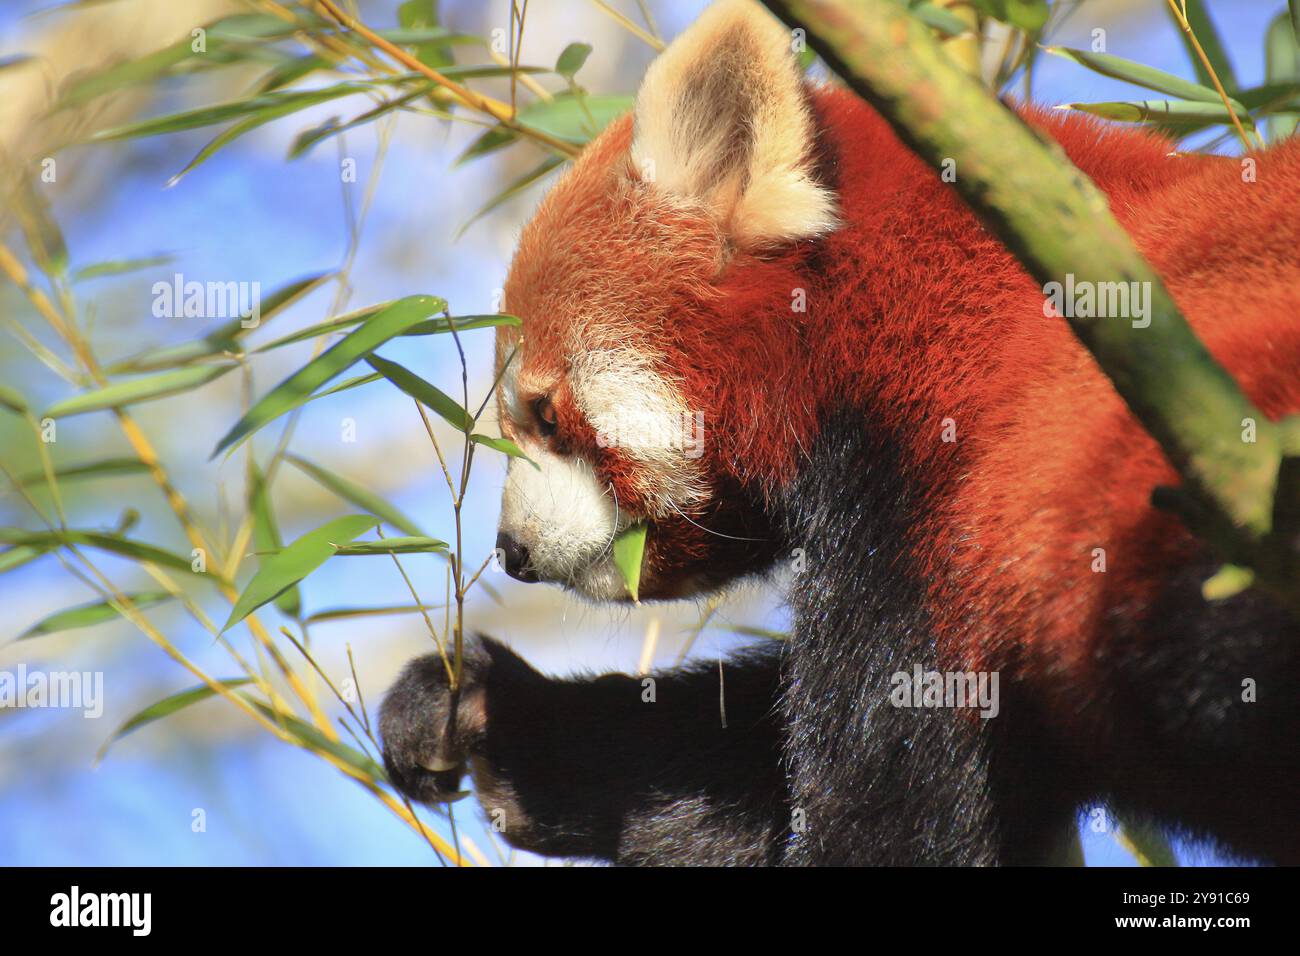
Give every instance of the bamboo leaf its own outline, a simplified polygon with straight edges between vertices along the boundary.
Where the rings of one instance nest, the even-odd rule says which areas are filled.
[[[214,329],[198,340],[150,350],[112,366],[109,372],[142,371],[173,367],[226,352],[240,352],[240,339],[253,330],[242,315]],[[270,320],[319,288],[334,277],[336,273],[329,271],[301,277],[278,288],[261,301],[256,328],[261,328]]]
[[[319,70],[332,68],[333,64],[318,55],[312,54],[305,54],[275,67],[268,72],[257,85],[257,93],[269,93],[291,84]]]
[[[377,381],[383,380],[383,376],[376,372],[372,372],[347,379],[331,387],[312,394],[308,401],[312,401],[323,397]]]
[[[102,760],[111,746],[116,742],[139,728],[169,716],[214,696],[217,692],[206,684],[201,684],[194,687],[160,700],[134,715],[113,733],[100,749],[96,757],[96,763]],[[215,681],[220,685],[227,688],[235,688],[251,683],[251,678],[241,677]]]
[[[462,406],[439,389],[397,363],[373,355],[366,358],[368,364],[404,392],[435,412],[459,430],[469,434],[475,425],[472,416]]]
[[[635,602],[639,603],[639,589],[647,532],[647,524],[639,521],[618,533],[613,542],[613,560],[623,578],[629,594]]]
[[[323,29],[328,25],[319,17],[310,13],[298,13],[296,21],[287,21],[273,14],[261,13],[242,13],[225,16],[206,27],[210,50],[213,37],[223,42],[252,42],[286,38],[305,28]]]
[[[92,264],[76,271],[72,277],[73,283],[98,278],[122,275],[165,264],[174,260],[174,256],[168,255],[162,255],[137,259],[115,260]]]
[[[555,72],[571,81],[579,70],[584,66],[593,49],[591,45],[586,43],[576,42],[567,45],[556,60]]]
[[[262,353],[290,344],[353,327],[392,303],[383,303],[341,315],[282,337],[255,349],[254,353]],[[454,320],[456,333],[498,326],[518,326],[522,323],[518,317],[506,314],[460,316]],[[446,318],[436,318],[417,322],[401,333],[400,337],[446,334],[452,331],[452,324]]]
[[[287,154],[289,159],[299,158],[320,142],[328,138],[369,123],[420,98],[429,94],[436,86],[430,81],[402,95],[388,100],[376,107],[358,115],[346,123],[340,123],[338,117],[332,117],[324,122],[303,132],[296,137]]]
[[[287,454],[286,459],[323,486],[345,500],[380,518],[393,527],[413,536],[420,536],[425,534],[416,523],[380,496],[358,484],[331,472],[297,455]]]
[[[474,212],[458,230],[454,238],[458,239],[477,221],[490,212],[543,179],[565,161],[559,157],[548,157],[539,165],[512,182],[503,190],[492,197],[489,201]]]
[[[1254,585],[1255,573],[1249,568],[1228,564],[1222,567],[1202,584],[1202,595],[1205,601],[1210,602],[1225,600],[1235,596]]]
[[[914,0],[908,4],[910,12],[927,25],[948,37],[954,37],[970,32],[973,27],[947,9],[928,2],[918,2]]]
[[[99,131],[90,138],[92,142],[118,141],[195,129],[250,117],[264,116],[266,121],[341,97],[365,93],[374,89],[377,84],[357,81],[347,81],[318,89],[277,91],[186,111],[147,119]]]
[[[1293,84],[1300,79],[1300,45],[1287,13],[1281,13],[1272,22],[1267,31],[1265,41],[1265,78],[1268,85]],[[1270,141],[1280,141],[1293,135],[1297,126],[1297,116],[1272,116],[1268,122]]]
[[[139,561],[147,561],[158,565],[188,572],[192,570],[190,559],[149,544],[102,532],[69,529],[57,531],[34,532],[21,529],[0,528],[0,543],[30,547],[47,551],[69,544],[85,545]]]
[[[974,6],[982,13],[995,19],[1031,33],[1041,29],[1047,22],[1049,11],[1046,0],[972,0]]]
[[[35,263],[46,276],[62,275],[67,268],[68,252],[64,236],[51,210],[47,191],[38,187],[34,175],[19,173],[16,177],[17,183],[10,204],[23,230]]]
[[[90,626],[114,620],[120,617],[120,612],[107,601],[100,601],[86,604],[64,610],[48,616],[24,631],[16,640],[26,640],[51,633]],[[140,608],[156,605],[172,599],[172,595],[164,591],[153,591],[127,595],[135,607]]]
[[[481,45],[485,42],[481,37],[438,29],[401,31],[377,31],[379,35],[395,43],[400,42],[417,47],[416,57],[428,65],[438,67],[445,74],[451,61],[449,57],[438,63],[429,61],[419,52],[425,43],[455,45]],[[257,86],[258,92],[269,92],[288,85],[316,71],[334,68],[332,63],[314,54],[307,54],[292,60],[273,69],[264,76]]]
[[[612,120],[628,111],[634,102],[630,96],[585,96],[580,99],[570,94],[561,94],[548,101],[535,101],[519,110],[518,120],[521,125],[542,131],[562,140],[581,145],[586,143]],[[457,165],[495,151],[513,142],[517,135],[504,127],[497,127],[488,131],[475,140],[457,159]],[[591,128],[593,119],[596,129]]]
[[[385,302],[352,311],[313,325],[255,348],[253,353],[261,353],[284,346],[356,326],[394,303],[390,300]]]
[[[301,107],[294,103],[287,103],[275,108],[269,108],[261,111],[228,127],[204,145],[182,168],[167,179],[164,187],[171,188],[178,184],[183,177],[208,159],[225,146],[255,129],[278,118],[298,111]]]
[[[50,548],[24,545],[6,549],[0,553],[0,574],[16,569],[36,559],[49,552]]]
[[[436,86],[430,82],[422,82],[414,89],[393,98],[343,124],[335,117],[306,131],[295,139],[288,154],[289,158],[298,158],[320,141],[344,131],[366,124],[429,94]],[[204,146],[186,166],[168,180],[167,186],[173,186],[186,174],[209,158],[221,148],[250,131],[278,118],[301,110],[304,106],[296,101],[287,100],[282,104],[258,110],[254,114],[225,130]],[[448,68],[443,73],[461,77],[483,77],[509,74],[510,69],[496,66],[480,66],[461,68]],[[519,72],[541,72],[535,68],[520,68]],[[325,100],[317,99],[305,105],[314,105]],[[345,92],[338,95],[349,95]]]
[[[272,506],[269,485],[260,467],[253,461],[250,466],[249,507],[253,522],[253,542],[259,552],[277,552],[284,546]],[[297,618],[301,610],[301,593],[296,584],[285,589],[274,598],[277,608],[290,617]]]
[[[259,313],[260,321],[264,322],[276,316],[321,287],[336,276],[336,272],[332,270],[303,276],[277,288],[262,301]],[[225,329],[230,337],[235,338],[253,330],[243,325],[242,319],[239,323],[230,323]],[[257,328],[261,328],[260,322]]]
[[[503,126],[498,126],[488,130],[475,139],[456,159],[454,165],[459,166],[464,164],[473,159],[480,158],[495,152],[513,143],[517,138],[517,132]]]
[[[538,66],[521,64],[516,66],[487,64],[463,65],[449,66],[438,70],[442,75],[455,79],[504,78],[514,75],[531,75],[546,74],[554,72],[547,68]]]
[[[1046,52],[1074,61],[1097,73],[1145,88],[1155,90],[1182,100],[1222,105],[1222,99],[1215,89],[1197,84],[1161,70],[1113,55],[1070,48],[1049,46],[1044,48]],[[1243,105],[1230,98],[1229,102],[1241,120],[1246,120],[1248,112]],[[1228,116],[1225,109],[1223,115]]]
[[[1116,121],[1136,123],[1140,122],[1168,124],[1173,126],[1231,122],[1231,115],[1223,103],[1156,100],[1142,101],[1086,103],[1072,103],[1060,105],[1057,109],[1070,109]],[[1253,120],[1246,114],[1239,117],[1246,128],[1253,128]]]
[[[58,108],[70,108],[78,106],[106,93],[155,79],[195,55],[191,48],[191,42],[188,38],[138,59],[115,65],[86,77],[77,78],[67,84],[61,92],[57,104]]]
[[[105,94],[143,83],[152,82],[182,66],[200,68],[230,62],[233,58],[224,54],[256,41],[274,39],[287,36],[300,26],[271,15],[254,13],[233,15],[203,25],[206,35],[206,53],[193,50],[193,39],[189,36],[169,46],[138,59],[119,63],[86,76],[76,76],[61,90],[57,108],[64,109],[78,106]]]
[[[197,365],[113,383],[105,387],[81,394],[57,403],[45,411],[44,416],[55,418],[120,407],[171,396],[193,390],[206,384],[225,374],[235,366],[228,365]]]
[[[27,405],[21,395],[14,389],[4,384],[0,384],[0,405],[16,414],[23,415],[27,410]]]
[[[264,94],[259,99],[282,97],[280,101],[261,107],[245,118],[224,130],[210,141],[179,171],[168,180],[166,185],[170,187],[225,146],[249,132],[276,119],[298,112],[308,106],[313,106],[325,101],[365,91],[365,87],[357,87],[356,83],[346,82],[327,89],[333,91],[332,95],[309,96],[300,91]],[[409,102],[426,93],[432,88],[432,84],[426,83],[419,88],[393,100],[384,106],[370,111],[347,126],[325,131],[301,147],[297,141],[290,151],[290,158],[294,158],[316,141],[330,134],[376,118],[391,109]]]
[[[111,365],[108,369],[109,374],[114,375],[162,370],[179,367],[227,352],[239,352],[239,345],[234,338],[219,338],[217,334],[226,332],[224,326],[201,339],[152,349]]]
[[[438,0],[407,0],[398,7],[398,23],[403,30],[412,30],[439,28]],[[435,42],[424,42],[412,45],[415,56],[422,62],[431,67],[443,67],[453,62],[451,51]]]
[[[389,606],[348,608],[337,608],[316,612],[304,618],[304,623],[310,624],[363,617],[395,615],[419,613],[422,609],[419,605],[393,605]],[[444,605],[425,605],[423,610],[439,609]]]
[[[137,458],[113,458],[95,462],[57,467],[53,470],[57,481],[104,477],[113,477],[149,473],[149,467]],[[34,471],[20,479],[24,485],[40,485],[47,481],[45,471]]]
[[[402,333],[403,337],[443,334],[448,334],[454,330],[457,334],[484,328],[503,326],[518,326],[522,323],[518,317],[507,314],[455,316],[451,321],[446,318],[436,318],[417,323]]]
[[[470,435],[470,441],[488,447],[512,457],[519,458],[540,469],[539,465],[525,454],[513,441],[505,438],[496,438],[476,433]]]
[[[446,309],[446,302],[433,296],[413,296],[398,301],[376,314],[339,342],[283,381],[254,405],[217,444],[212,457],[236,446],[265,424],[310,400],[315,390],[338,375],[377,347],[429,315]]]
[[[484,38],[470,34],[451,32],[439,27],[414,26],[409,28],[405,27],[376,31],[378,35],[392,43],[404,46],[415,46],[426,43],[444,43],[460,45],[484,45]]]
[[[634,103],[632,97],[615,95],[597,95],[578,98],[570,96],[556,96],[552,101],[537,101],[520,112],[520,119],[526,126],[543,131],[557,138],[577,144],[585,144],[614,119],[628,112]],[[590,125],[594,119],[595,129]]]
[[[1265,114],[1288,110],[1293,111],[1300,110],[1300,77],[1294,80],[1266,84],[1238,91],[1237,98],[1250,109]],[[1289,24],[1285,29],[1289,31]]]
[[[448,547],[447,543],[427,536],[408,536],[387,538],[374,541],[356,542],[336,548],[339,556],[363,556],[384,555],[392,553],[402,554],[415,553],[441,553],[446,551]]]
[[[304,535],[282,550],[263,559],[258,571],[240,595],[221,631],[225,631],[290,587],[295,585],[315,570],[334,554],[336,545],[347,543],[376,524],[376,519],[370,516],[352,515],[334,520]]]

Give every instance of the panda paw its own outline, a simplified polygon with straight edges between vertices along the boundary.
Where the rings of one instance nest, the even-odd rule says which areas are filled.
[[[452,691],[447,666],[439,653],[411,660],[387,694],[381,707],[380,724],[384,763],[391,782],[400,793],[420,803],[445,803],[465,796],[459,784],[466,771],[466,762],[483,738],[485,721],[485,675],[492,662],[482,639],[469,637],[464,642],[462,679],[457,693]]]

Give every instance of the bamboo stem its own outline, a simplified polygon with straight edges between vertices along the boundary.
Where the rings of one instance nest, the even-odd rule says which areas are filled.
[[[302,0],[302,2],[318,7],[329,17],[367,41],[410,70],[421,73],[447,91],[463,105],[490,116],[507,128],[535,140],[568,157],[575,157],[581,151],[578,146],[518,122],[510,105],[455,82],[372,31],[361,22],[344,12],[331,0]]]
[[[900,138],[936,168],[948,157],[958,161],[956,188],[1033,277],[1043,283],[1065,281],[1140,283],[1150,291],[1150,313],[1145,325],[1108,318],[1069,317],[1070,326],[1186,482],[1178,497],[1192,506],[1178,509],[1188,524],[1228,562],[1253,567],[1259,583],[1300,616],[1300,549],[1284,535],[1272,535],[1275,492],[1279,502],[1300,502],[1300,468],[1282,469],[1284,454],[1294,456],[1300,449],[1283,445],[1284,429],[1255,407],[1194,334],[1161,281],[1111,213],[1106,197],[1068,161],[1060,147],[1043,141],[978,82],[952,64],[926,28],[903,7],[889,0],[859,0],[851,5],[824,0],[769,0],[768,6],[790,25],[804,28],[815,51],[894,127]],[[1242,442],[1239,431],[1245,418],[1256,422],[1256,442]]]
[[[1185,11],[1176,0],[1166,0],[1179,26],[1187,36],[1216,91],[1220,96],[1232,120],[1232,124],[1246,149],[1251,150],[1255,145],[1250,141],[1212,64],[1204,50],[1189,22]],[[1260,139],[1258,146],[1263,149],[1264,144]]]

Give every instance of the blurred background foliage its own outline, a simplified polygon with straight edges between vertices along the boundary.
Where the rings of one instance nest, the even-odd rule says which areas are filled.
[[[452,817],[421,810],[429,838],[421,839],[365,754],[367,721],[401,665],[455,628],[448,600],[449,556],[463,555],[467,581],[492,552],[503,463],[490,414],[458,431],[459,405],[474,413],[492,388],[491,330],[433,328],[444,306],[455,317],[493,315],[518,228],[549,181],[602,124],[626,108],[654,51],[700,12],[704,0],[494,2],[346,2],[333,9],[378,33],[367,40],[329,25],[330,8],[262,0],[18,0],[0,9],[0,242],[0,324],[1,587],[7,613],[0,635],[0,669],[103,671],[106,703],[98,721],[73,710],[0,710],[0,864],[427,864],[462,854],[473,862],[534,862],[497,844],[471,802],[455,804]],[[1294,133],[1299,71],[1292,20],[1281,0],[1223,0],[1185,5],[1199,52],[1165,2],[981,2],[968,6],[908,3],[997,89],[1114,118],[1159,123],[1191,148],[1226,151]],[[465,596],[465,627],[502,637],[547,672],[635,670],[691,655],[715,656],[787,626],[777,587],[749,584],[720,600],[630,609],[590,607],[553,588],[522,587],[489,565]],[[354,331],[385,323],[431,333],[383,340],[381,360],[311,384],[320,392],[357,380],[271,422],[231,455],[211,453],[247,408]],[[111,380],[152,395],[127,408],[185,499],[215,567],[235,570],[224,591],[185,569],[193,543],[111,410],[95,410],[97,383],[54,327],[61,323]],[[358,512],[382,517],[385,536],[428,536],[451,546],[409,543],[400,574],[389,556],[334,557],[257,612],[262,639],[241,623],[214,639],[232,611],[269,597],[315,561],[306,534]],[[190,281],[261,283],[264,325],[246,333],[215,319],[154,317],[154,284],[180,274]],[[199,693],[151,713],[148,706],[195,686],[197,680],[112,610],[55,616],[103,600],[105,583],[136,596],[147,626],[211,679],[241,677],[233,652],[251,663],[253,682],[226,691],[276,707],[245,711]],[[1169,862],[1157,839],[1097,831],[1093,817],[1080,825],[1088,863]],[[429,429],[449,458],[450,490],[419,412],[380,372],[425,396]],[[120,543],[89,537],[48,549],[30,535],[51,532],[37,515]],[[183,559],[149,572],[121,541],[149,543]],[[454,508],[466,431],[481,434],[458,518]],[[331,525],[323,538],[376,540],[365,521]],[[1176,841],[1172,851],[1183,864],[1214,860],[1206,850]],[[269,555],[283,541],[295,544],[277,578]],[[99,753],[132,718],[142,724],[97,762]],[[297,333],[368,307],[320,335]],[[51,408],[58,440],[37,440]],[[412,588],[431,610],[412,614]],[[359,607],[400,613],[337,615]],[[85,572],[83,553],[105,578]]]

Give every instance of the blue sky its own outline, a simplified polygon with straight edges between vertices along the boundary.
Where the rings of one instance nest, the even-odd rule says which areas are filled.
[[[6,620],[0,627],[0,669],[18,665],[105,671],[108,701],[105,718],[92,722],[62,711],[0,713],[0,863],[428,864],[429,849],[359,788],[316,759],[278,743],[215,701],[129,737],[93,770],[93,756],[113,727],[144,704],[194,683],[143,638],[121,623],[9,648],[3,642],[44,615],[92,596],[50,560],[5,575]],[[165,269],[197,277],[257,281],[268,291],[298,276],[337,267],[346,249],[335,144],[327,142],[301,160],[285,161],[286,148],[299,131],[346,107],[336,105],[271,125],[226,149],[169,190],[164,183],[211,135],[211,130],[68,152],[58,157],[75,181],[57,195],[54,209],[67,235],[73,266],[170,252],[176,260]],[[519,153],[458,168],[451,162],[476,131],[410,115],[397,124],[352,278],[354,307],[421,291],[445,297],[456,314],[488,312],[507,268],[514,235],[540,193],[532,190],[452,241],[453,234],[494,186],[538,161]],[[446,494],[415,419],[380,385],[316,403],[304,416],[296,448],[347,475],[372,481],[434,534],[449,534]],[[666,615],[661,663],[670,663],[696,608],[633,612],[589,607],[550,592],[543,598],[500,577],[493,582],[527,611],[510,616],[480,600],[471,605],[471,624],[494,629],[552,672],[634,667],[650,614]],[[213,440],[225,430],[235,392],[213,392],[214,398],[161,402],[138,409],[144,427],[167,435],[181,488],[210,519],[223,482],[236,491],[241,464],[208,465]],[[596,91],[631,93],[650,53],[584,2],[548,17],[535,12],[523,59],[548,64],[568,41],[591,40],[597,47],[583,78]],[[101,354],[115,358],[156,343],[193,338],[202,327],[148,316],[150,276],[88,283],[81,301],[94,303]],[[345,640],[359,653],[363,687],[373,708],[402,661],[431,647],[414,621],[391,619],[380,625],[322,626],[313,634],[320,654],[330,667],[345,667]],[[1056,42],[1083,46],[1094,20],[1109,27],[1109,51],[1189,76],[1185,53],[1162,13],[1121,23],[1087,3]],[[402,603],[408,595],[389,565],[358,560],[330,563],[304,585],[307,606]],[[124,506],[141,507],[139,537],[176,544],[176,528],[148,485],[125,478],[71,502],[75,523],[110,523]],[[1244,84],[1262,81],[1262,33],[1280,2],[1211,3]],[[486,555],[494,538],[502,463],[484,454],[469,496],[465,519],[468,555]],[[1102,100],[1133,92],[1064,61],[1045,57],[1037,89],[1044,102]],[[105,415],[69,419],[61,436],[69,461],[121,447]],[[382,352],[436,382],[455,383],[459,374],[448,351],[413,338]],[[9,344],[0,349],[0,379],[19,387],[37,407],[68,394],[60,380],[13,360]],[[296,476],[283,497],[285,537],[295,537],[331,506],[328,495]],[[232,672],[217,649],[175,612],[159,611],[156,618],[195,659],[220,675]],[[752,589],[727,605],[723,620],[782,627],[784,618],[775,594]],[[0,7],[0,57],[22,49],[24,35],[49,21],[23,16],[49,3],[18,2]],[[443,3],[447,23],[474,33],[504,17],[505,4]],[[332,291],[320,291],[274,321],[281,332],[324,319]],[[257,371],[262,390],[310,356],[310,345],[277,353]],[[466,337],[474,391],[482,395],[490,361],[489,333]],[[665,35],[675,33],[703,4],[651,2]],[[1125,865],[1132,860],[1107,836],[1084,835],[1089,862]],[[376,137],[369,128],[346,138],[364,181],[375,163]],[[198,87],[176,84],[149,109],[161,113],[204,101]],[[428,594],[437,594],[442,572],[431,558],[416,558],[407,564]],[[712,631],[697,646],[703,655],[722,652],[738,639]],[[395,3],[363,4],[370,23],[392,22]],[[488,847],[469,804],[460,804],[462,822],[480,847]],[[28,522],[10,495],[0,499],[0,522]],[[342,416],[357,422],[356,444],[338,440]],[[189,828],[195,807],[207,811],[207,833]],[[106,561],[104,568],[128,581],[131,568]],[[274,437],[257,443],[264,458]]]

